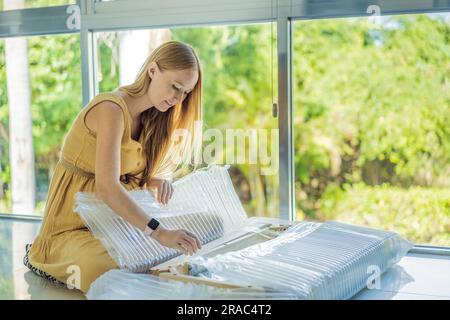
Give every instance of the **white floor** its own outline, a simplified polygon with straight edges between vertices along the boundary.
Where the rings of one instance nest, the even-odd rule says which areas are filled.
[[[25,244],[32,242],[40,227],[40,221],[29,221],[5,218],[0,218],[0,300],[9,299],[35,299],[39,300],[54,299],[85,299],[84,295],[78,290],[70,290],[65,287],[59,287],[36,275],[27,269],[22,262],[25,251]],[[450,256],[417,254],[410,253],[406,256],[395,266],[389,270],[382,276],[379,288],[370,290],[366,288],[356,295],[353,299],[364,300],[376,299],[381,300],[387,300],[443,299],[450,299]]]
[[[382,300],[430,300],[439,300],[443,299],[450,300],[450,256],[409,253],[396,265],[389,270],[381,277],[381,281],[379,289],[365,289],[356,295],[353,299],[364,300],[369,300],[373,299]]]
[[[33,242],[35,236],[39,231],[40,221],[32,221],[18,220],[6,218],[0,218],[0,300],[24,299],[45,300],[49,299],[56,300],[79,299],[86,299],[80,290],[70,290],[66,287],[59,287],[31,272],[23,263],[23,259],[25,252],[25,244]]]

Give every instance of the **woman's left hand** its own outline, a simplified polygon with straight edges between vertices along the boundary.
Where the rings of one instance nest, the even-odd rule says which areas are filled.
[[[171,182],[167,180],[153,179],[152,179],[147,183],[147,187],[156,191],[156,195],[155,197],[157,201],[163,204],[167,204],[173,195],[174,189]]]

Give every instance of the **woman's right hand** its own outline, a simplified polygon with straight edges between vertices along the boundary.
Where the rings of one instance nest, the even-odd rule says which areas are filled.
[[[158,241],[161,244],[167,247],[172,248],[178,250],[182,252],[186,255],[190,255],[196,253],[201,247],[201,243],[197,237],[192,233],[188,231],[183,229],[173,230],[166,229],[160,225],[151,235],[151,237]]]

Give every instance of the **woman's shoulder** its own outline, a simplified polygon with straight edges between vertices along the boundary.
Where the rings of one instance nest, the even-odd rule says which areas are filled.
[[[126,126],[127,118],[127,112],[126,107],[122,98],[115,92],[104,92],[95,96],[86,107],[82,116],[83,122],[88,131],[96,135],[97,127],[99,120],[112,121],[113,119],[115,123],[123,118]]]
[[[122,112],[126,122],[128,115],[128,110],[125,101],[123,97],[119,91],[106,91],[108,92],[103,92],[96,95],[88,104],[85,109],[85,114],[91,113],[91,109],[100,109],[97,107],[101,106],[100,110],[101,109],[105,108],[108,110],[115,109]]]
[[[126,107],[123,97],[121,92],[116,90],[117,91],[108,91],[97,94],[91,101],[91,102],[88,104],[93,106],[98,104],[104,101],[107,102],[112,102],[120,107],[120,108],[125,109]]]

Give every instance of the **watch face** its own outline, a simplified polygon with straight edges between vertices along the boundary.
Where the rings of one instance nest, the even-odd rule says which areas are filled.
[[[154,230],[159,226],[159,222],[155,219],[152,218],[148,225],[152,230]]]
[[[154,219],[152,219],[148,225],[151,228],[149,229],[155,230],[159,225],[159,224],[158,220]]]

